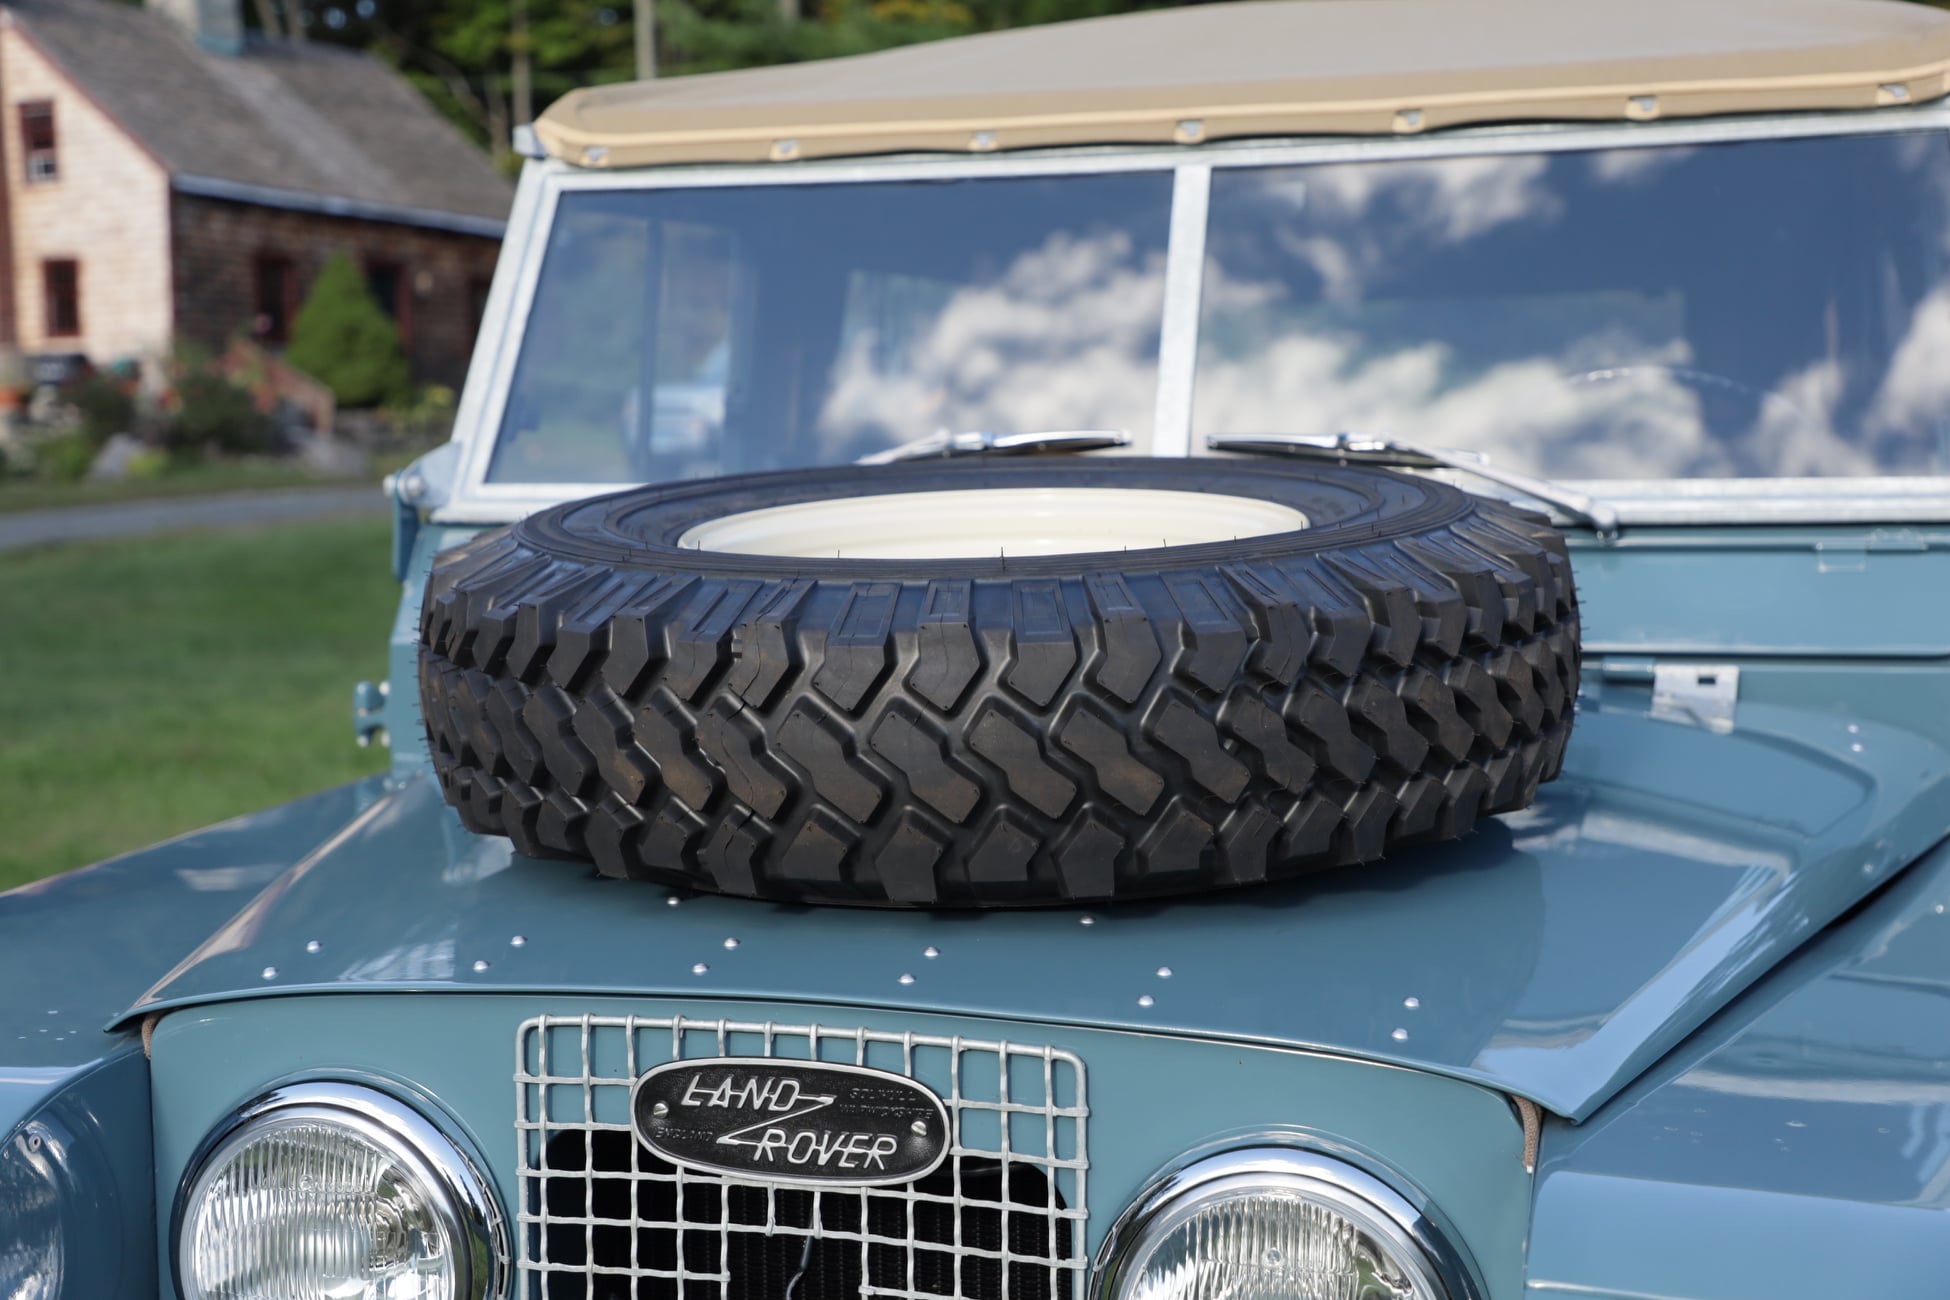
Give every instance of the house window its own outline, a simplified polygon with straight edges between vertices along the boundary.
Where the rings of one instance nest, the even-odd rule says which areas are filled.
[[[402,344],[410,353],[412,328],[410,283],[404,268],[397,262],[375,261],[367,264],[366,273],[369,288],[380,306],[394,322]]]
[[[259,256],[254,264],[254,311],[253,332],[260,341],[281,345],[288,342],[291,325],[295,315],[296,279],[293,264],[288,258],[276,256]]]
[[[56,180],[59,174],[53,101],[41,100],[24,102],[19,105],[19,114],[26,182],[32,184]]]
[[[70,338],[79,336],[82,331],[80,300],[80,263],[70,259],[43,261],[46,333],[49,338]]]

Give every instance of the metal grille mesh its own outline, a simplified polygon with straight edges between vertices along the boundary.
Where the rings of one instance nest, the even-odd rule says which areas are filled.
[[[1044,1046],[808,1025],[592,1015],[531,1018],[517,1032],[516,1061],[522,1293],[534,1300],[587,1297],[597,1300],[844,1300],[852,1295],[920,1300],[1081,1300],[1085,1263],[1087,1106],[1083,1063],[1076,1055]],[[937,1174],[914,1184],[861,1190],[792,1188],[690,1171],[663,1162],[635,1141],[628,1110],[631,1085],[642,1072],[669,1061],[724,1056],[817,1060],[890,1070],[924,1083],[944,1099],[954,1125],[949,1160]]]

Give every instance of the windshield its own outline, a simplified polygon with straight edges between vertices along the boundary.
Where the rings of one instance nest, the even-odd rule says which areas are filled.
[[[1586,479],[1941,474],[1950,471],[1950,136],[1923,133],[1216,171],[1212,183],[1193,427],[1197,435],[1360,432],[1482,451],[1500,463],[1552,477]]]
[[[832,464],[938,433],[1118,429],[1150,448],[1173,176],[1162,172],[969,181],[783,185],[564,193],[555,217],[489,477],[490,482],[631,482]]]
[[[1173,298],[1197,324],[1189,436],[1360,433],[1477,451],[1532,475],[1597,480],[1950,474],[1950,135],[1920,132],[1213,169],[1201,293]],[[1157,399],[1173,174],[1159,170],[1032,177],[566,191],[559,199],[488,477],[499,483],[617,483],[832,464],[938,433],[1118,429],[1150,451],[1155,410],[1185,411]]]

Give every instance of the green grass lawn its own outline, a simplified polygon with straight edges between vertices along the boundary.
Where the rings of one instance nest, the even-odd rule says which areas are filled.
[[[390,574],[388,523],[361,520],[72,545],[0,554],[0,882],[3,889],[383,769],[383,753],[354,747],[348,710],[354,680],[384,677],[386,640],[399,592]]]

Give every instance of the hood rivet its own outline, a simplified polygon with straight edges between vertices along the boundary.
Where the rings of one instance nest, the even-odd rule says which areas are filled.
[[[518,934],[511,937],[510,942],[510,946],[515,947],[523,947],[528,941],[526,936]]]
[[[930,945],[924,949],[923,954],[925,958],[932,959],[936,958],[940,955],[940,951],[937,947]]]
[[[732,950],[737,949],[740,945],[740,941],[735,937],[726,937],[723,942],[723,947],[728,950]]]
[[[709,969],[708,965],[702,962],[698,962],[691,967],[693,975],[703,975],[707,973]]]
[[[1079,918],[1079,923],[1084,926],[1091,926],[1095,924],[1096,917],[1087,914]]]
[[[915,977],[910,973],[903,973],[898,978],[898,982],[902,985],[911,985],[915,983]]]
[[[309,954],[318,954],[322,949],[322,943],[318,940],[314,939],[309,941],[305,944],[305,951]]]
[[[1156,972],[1158,978],[1165,979],[1170,979],[1173,975],[1173,971],[1171,967],[1167,966],[1160,966]]]
[[[1397,1028],[1392,1032],[1391,1037],[1396,1041],[1406,1041],[1409,1037],[1409,1032],[1404,1028]]]
[[[279,974],[277,966],[266,966],[262,971],[262,978],[266,980],[275,979]]]
[[[1155,1004],[1155,1000],[1150,994],[1140,995],[1136,1002],[1140,1007],[1147,1008],[1151,1007]]]
[[[1403,999],[1403,1004],[1404,1008],[1412,1010],[1419,1009],[1420,1005],[1419,998],[1411,996]]]
[[[472,965],[473,972],[479,973],[487,971],[490,967],[491,963],[484,959],[477,959]]]

